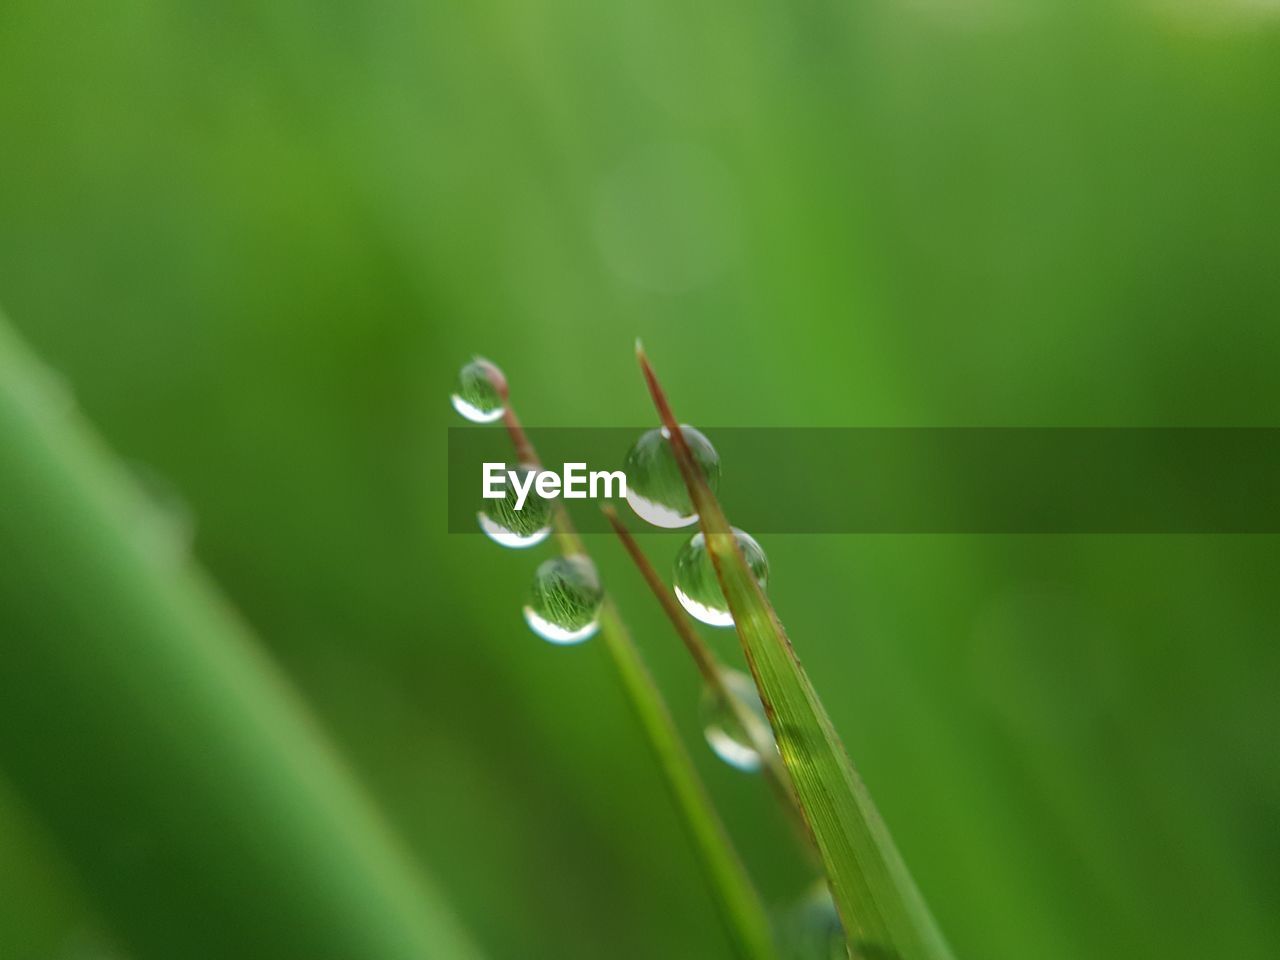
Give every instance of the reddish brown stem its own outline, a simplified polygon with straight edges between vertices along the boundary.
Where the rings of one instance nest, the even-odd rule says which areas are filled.
[[[540,467],[541,463],[510,401],[509,388],[505,375],[496,365],[481,357],[476,357],[475,361],[483,366],[488,377],[498,394],[503,404],[503,422],[510,438],[519,464],[530,467]]]
[[[722,686],[719,667],[714,655],[700,637],[680,606],[673,593],[662,580],[634,537],[622,522],[613,507],[605,506],[602,511],[671,622],[675,630],[693,659],[704,680],[718,688]]]

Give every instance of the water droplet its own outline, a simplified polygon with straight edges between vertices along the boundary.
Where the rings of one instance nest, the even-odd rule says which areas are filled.
[[[691,616],[711,626],[732,626],[733,619],[717,578],[711,557],[703,534],[699,532],[677,553],[674,572],[674,588],[676,596]],[[749,567],[763,590],[767,586],[768,564],[764,551],[751,536],[736,528],[731,529]]]
[[[459,390],[452,395],[451,400],[456,411],[469,421],[477,423],[489,423],[500,419],[504,412],[504,404],[494,380],[503,381],[503,375],[495,365],[483,359],[477,358],[461,368],[459,376]]]
[[[808,894],[784,910],[778,921],[778,932],[785,960],[847,960],[850,956],[841,922],[826,882],[815,882]],[[855,951],[853,956],[861,959],[861,955]]]
[[[665,528],[678,528],[696,522],[697,516],[670,443],[669,432],[665,427],[648,431],[640,437],[627,454],[623,469],[627,478],[627,500],[636,514],[653,525]],[[719,455],[711,443],[700,431],[682,424],[681,431],[703,476],[713,491],[717,489],[720,476]]]
[[[772,733],[756,685],[751,677],[739,671],[725,668],[720,672],[728,695],[736,700],[736,704],[727,702],[720,692],[709,685],[704,688],[701,708],[705,739],[714,752],[729,765],[747,772],[756,772],[761,768],[762,759],[758,748],[760,744],[772,742]]]
[[[592,637],[598,630],[598,615],[604,595],[596,568],[590,559],[582,555],[553,557],[542,563],[536,570],[528,602],[523,611],[527,623],[535,633],[552,643],[564,645],[579,643]]]
[[[506,497],[499,499],[485,499],[477,516],[480,528],[490,539],[502,546],[513,548],[527,548],[545,541],[551,532],[550,521],[553,507],[552,502],[537,495],[532,483],[528,485],[528,494],[520,510],[516,510],[517,495],[514,484],[508,483]],[[519,484],[523,490],[528,477],[537,473],[537,468],[522,465],[514,469],[520,476]]]

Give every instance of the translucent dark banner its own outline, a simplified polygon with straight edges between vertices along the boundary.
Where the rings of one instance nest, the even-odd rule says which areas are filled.
[[[752,533],[1175,534],[1260,534],[1280,532],[1280,429],[1230,428],[720,428],[702,430],[720,453],[722,473],[718,494],[733,524]],[[457,533],[477,533],[484,462],[514,463],[505,430],[497,426],[450,428],[448,440],[448,530]],[[646,428],[531,428],[528,432],[546,467],[559,471],[565,462],[586,463],[588,470],[621,470],[627,451]],[[599,506],[612,501],[633,526],[660,533],[634,516],[623,501],[564,500],[582,532],[608,531]]]

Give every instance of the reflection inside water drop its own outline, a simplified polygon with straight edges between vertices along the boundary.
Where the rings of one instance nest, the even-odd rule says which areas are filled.
[[[648,523],[665,528],[679,528],[693,523],[698,519],[673,450],[667,429],[663,427],[644,432],[624,458],[623,470],[627,477],[627,499],[634,512]],[[704,434],[684,424],[680,430],[704,479],[714,493],[718,485],[720,470],[719,455]]]
[[[756,685],[751,677],[739,671],[725,668],[720,672],[728,695],[736,700],[736,706],[725,701],[719,691],[710,686],[704,688],[701,709],[705,739],[716,755],[731,766],[746,772],[757,772],[763,763],[758,748],[759,744],[772,743],[772,733]]]
[[[488,361],[477,358],[462,367],[459,373],[459,388],[450,398],[455,410],[466,419],[475,423],[492,423],[504,415],[504,404],[498,388],[498,383],[506,383],[500,369]]]
[[[518,499],[514,482],[506,483],[504,497],[484,499],[477,517],[480,528],[490,539],[502,546],[516,549],[532,547],[546,540],[551,532],[552,502],[539,496],[534,488],[537,468],[522,465],[515,468],[520,488],[528,491],[520,510],[515,509]]]
[[[711,626],[724,627],[733,625],[733,618],[722,590],[703,534],[699,531],[681,548],[676,557],[674,571],[674,591],[680,603],[692,617]],[[762,548],[751,536],[736,528],[732,528],[734,537],[751,571],[763,590],[767,585],[768,571],[767,558]]]
[[[550,558],[536,569],[528,600],[523,611],[526,622],[536,635],[554,644],[567,645],[581,642],[595,635],[598,629],[598,614],[603,602],[604,592],[594,565],[584,554]]]

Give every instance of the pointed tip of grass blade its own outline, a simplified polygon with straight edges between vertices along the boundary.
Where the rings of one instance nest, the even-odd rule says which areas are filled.
[[[705,510],[712,509],[719,512],[704,479],[695,464],[695,460],[658,378],[641,344],[637,339],[637,359],[650,394],[662,424],[667,430],[674,455],[693,502],[700,514]]]
[[[636,357],[649,392],[661,419],[665,425],[670,426],[674,421],[667,398],[641,342],[637,338],[636,345]]]
[[[651,394],[662,394],[662,389],[658,383],[654,370],[641,341],[636,339],[636,358],[650,390]],[[659,399],[655,395],[655,404]]]

